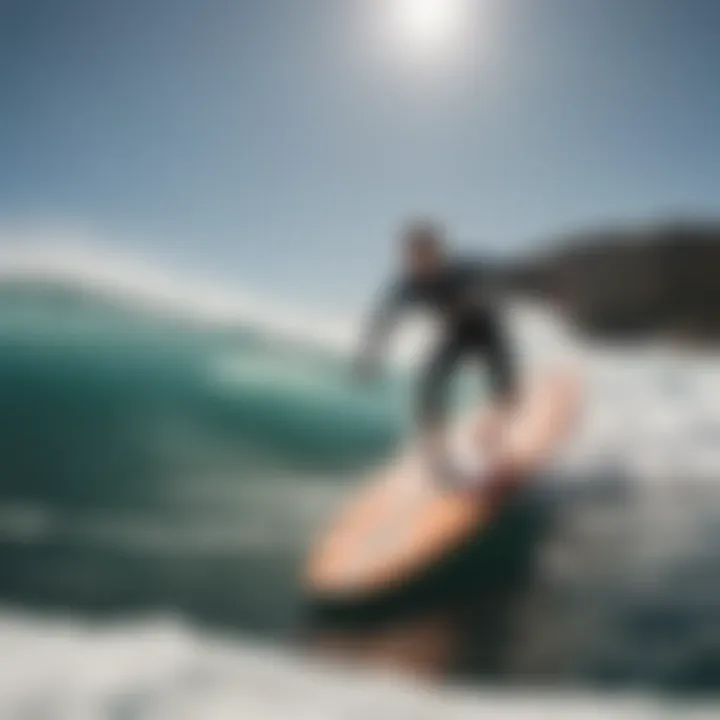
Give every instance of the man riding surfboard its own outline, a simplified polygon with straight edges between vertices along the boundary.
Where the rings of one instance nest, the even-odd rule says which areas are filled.
[[[416,417],[428,458],[442,480],[456,479],[457,472],[448,461],[443,436],[448,382],[459,362],[468,358],[480,359],[488,367],[492,397],[498,410],[495,422],[484,425],[482,443],[488,450],[498,443],[504,413],[509,409],[516,393],[516,374],[512,354],[494,299],[490,296],[486,264],[473,258],[460,258],[450,255],[441,229],[431,222],[416,221],[404,228],[401,234],[402,271],[384,292],[379,306],[375,308],[365,334],[356,366],[358,373],[363,379],[375,373],[381,351],[401,311],[409,306],[419,306],[432,311],[442,324],[442,338],[423,371],[419,385]]]

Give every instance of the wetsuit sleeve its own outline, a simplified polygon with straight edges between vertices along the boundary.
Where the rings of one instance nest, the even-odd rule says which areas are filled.
[[[412,293],[407,282],[397,282],[386,290],[371,315],[361,345],[359,358],[361,363],[376,363],[384,345],[394,326],[401,311],[410,300]]]

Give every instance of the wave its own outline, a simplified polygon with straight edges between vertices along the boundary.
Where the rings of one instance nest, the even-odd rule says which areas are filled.
[[[5,401],[0,409],[1,445],[6,493],[21,485],[25,496],[52,474],[55,495],[91,493],[97,477],[104,477],[106,486],[120,488],[163,486],[163,477],[177,478],[181,466],[201,475],[291,471],[318,472],[361,469],[391,451],[409,429],[413,362],[420,354],[417,324],[402,338],[385,378],[371,389],[353,383],[348,361],[355,324],[328,321],[243,295],[176,279],[140,262],[108,253],[53,246],[51,250],[29,247],[0,249],[0,385]],[[33,433],[49,465],[41,468],[38,459],[30,459]],[[482,386],[466,394],[461,381],[455,397],[482,398]]]
[[[27,458],[29,437],[35,434],[58,478],[56,485],[67,491],[82,475],[106,477],[108,485],[119,484],[118,474],[136,478],[141,483],[166,474],[168,464],[201,465],[212,456],[256,469],[346,467],[389,450],[401,429],[405,387],[396,372],[379,391],[368,393],[351,382],[340,335],[316,319],[298,319],[300,315],[216,290],[179,282],[117,258],[81,256],[65,250],[39,256],[35,251],[5,251],[0,256],[0,383],[5,397],[2,413],[5,477],[19,477],[27,490],[27,475],[47,475]],[[95,447],[103,454],[93,459]]]
[[[315,332],[322,323],[266,305],[140,269],[145,266],[108,255],[55,249],[53,253],[4,249],[0,256],[0,593],[7,602],[102,615],[171,607],[215,626],[286,637],[299,625],[301,595],[295,578],[309,540],[357,483],[358,475],[390,454],[408,431],[413,366],[397,362],[374,393],[348,382],[347,346],[339,334]],[[527,498],[530,519],[552,516],[547,535],[532,541],[527,558],[532,571],[528,586],[508,604],[524,608],[512,621],[515,640],[491,641],[508,662],[503,669],[508,677],[545,677],[709,687],[717,678],[717,646],[703,631],[717,621],[717,584],[712,582],[720,510],[718,436],[720,368],[715,357],[681,357],[660,347],[610,349],[581,345],[540,308],[515,308],[511,319],[523,362],[533,369],[571,357],[585,368],[588,409],[573,443]],[[494,556],[507,564],[509,545],[499,544]],[[522,533],[511,531],[508,542],[516,544]]]

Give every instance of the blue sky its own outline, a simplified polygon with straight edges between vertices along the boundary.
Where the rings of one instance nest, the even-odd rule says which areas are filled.
[[[222,281],[313,304],[355,306],[388,268],[391,231],[408,212],[439,215],[462,242],[487,252],[510,252],[568,228],[675,213],[717,214],[720,183],[720,3],[716,0],[480,0],[466,53],[428,60],[378,51],[371,27],[384,11],[381,0],[0,0],[0,223],[39,219],[46,223],[89,223],[122,244]]]

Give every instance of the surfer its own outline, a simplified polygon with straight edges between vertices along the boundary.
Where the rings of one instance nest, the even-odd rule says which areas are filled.
[[[419,384],[416,415],[424,448],[429,451],[429,459],[442,478],[456,480],[457,473],[446,460],[442,439],[448,382],[459,361],[469,357],[482,360],[488,369],[492,396],[496,406],[495,421],[484,426],[481,444],[489,451],[499,444],[504,414],[511,406],[516,386],[516,375],[511,351],[495,302],[489,291],[488,266],[475,258],[458,258],[451,256],[440,228],[428,221],[412,222],[401,232],[402,271],[385,292],[379,305],[372,314],[356,364],[356,371],[361,379],[367,379],[376,374],[380,352],[401,310],[409,306],[418,306],[432,311],[441,321],[442,337],[425,368]]]

